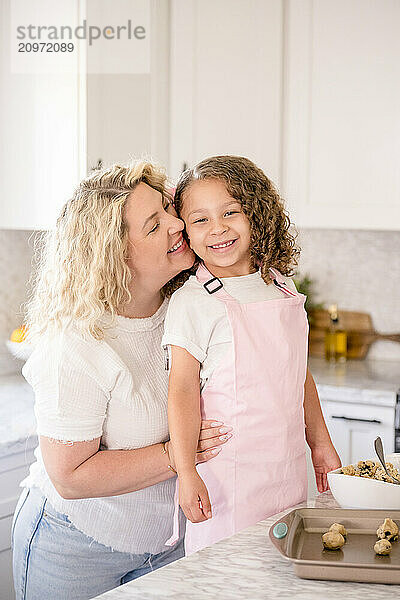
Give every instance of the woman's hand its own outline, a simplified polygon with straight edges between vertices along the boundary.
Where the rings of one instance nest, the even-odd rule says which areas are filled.
[[[340,459],[332,443],[328,445],[318,446],[311,448],[311,455],[315,473],[317,488],[320,493],[327,491],[329,487],[327,480],[327,473],[340,467],[341,463]]]
[[[199,523],[211,518],[212,516],[211,509],[211,505],[207,489],[202,479],[195,470],[179,475],[179,503],[187,519],[194,523]]]
[[[202,420],[196,455],[196,464],[202,463],[207,461],[218,455],[221,450],[221,446],[227,442],[232,436],[232,427],[226,426],[221,422],[210,420]],[[171,465],[175,470],[175,465],[172,444],[168,441],[166,444]],[[214,424],[218,422],[218,426]]]
[[[223,425],[224,423],[211,420],[202,420],[196,455],[196,464],[207,461],[217,455],[221,450],[221,446],[227,442],[232,436],[232,427]],[[214,426],[216,422],[218,425]]]

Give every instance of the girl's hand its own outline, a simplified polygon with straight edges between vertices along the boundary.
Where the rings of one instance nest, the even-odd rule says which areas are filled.
[[[327,480],[327,473],[340,467],[341,467],[341,461],[333,445],[330,444],[325,446],[316,446],[311,449],[311,455],[315,473],[317,488],[320,493],[327,491],[329,487]]]
[[[212,517],[211,509],[211,505],[207,489],[202,479],[194,469],[192,472],[179,475],[179,503],[187,519],[194,523],[200,523]]]
[[[211,426],[218,421],[204,420],[201,423],[201,427],[199,437],[195,462],[196,464],[208,461],[220,453],[222,445],[226,443],[232,436],[231,432],[233,428],[225,426],[222,422],[218,422],[218,426]],[[175,465],[172,444],[168,441],[166,444],[171,465],[175,470]],[[225,439],[221,439],[222,436]]]

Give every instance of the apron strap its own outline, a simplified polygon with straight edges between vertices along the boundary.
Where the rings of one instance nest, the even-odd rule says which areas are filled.
[[[225,291],[222,281],[218,278],[213,276],[208,270],[203,263],[200,264],[196,272],[196,276],[198,281],[203,284],[203,286],[208,293],[214,295],[220,299],[226,301],[232,301],[236,302],[234,298]]]
[[[203,286],[209,294],[214,294],[222,300],[236,301],[235,299],[225,291],[222,281],[218,278],[213,276],[208,270],[202,262],[200,264],[196,272],[196,276],[198,281],[203,284]],[[273,278],[273,282],[278,289],[287,296],[292,297],[297,297],[298,294],[289,289],[282,276],[275,268],[268,268]]]
[[[273,276],[273,282],[277,288],[281,290],[283,293],[290,297],[298,297],[298,294],[293,291],[289,289],[280,272],[275,269],[271,267],[269,269],[270,272]]]
[[[179,539],[179,482],[177,477],[176,482],[174,498],[174,504],[173,527],[173,531],[171,536],[165,543],[166,546],[174,546]]]

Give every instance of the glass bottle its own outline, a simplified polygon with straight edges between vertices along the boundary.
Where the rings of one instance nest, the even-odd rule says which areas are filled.
[[[329,325],[325,333],[325,360],[342,362],[346,361],[347,355],[347,335],[346,331],[339,327],[339,322],[337,304],[333,304],[328,308],[329,318]]]

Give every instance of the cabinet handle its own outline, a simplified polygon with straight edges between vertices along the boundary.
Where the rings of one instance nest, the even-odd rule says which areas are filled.
[[[94,171],[99,170],[103,168],[103,160],[100,158],[99,158],[96,165],[92,167],[91,166],[91,171]]]
[[[332,415],[331,419],[332,418],[335,419],[339,419],[348,421],[352,421],[369,423],[382,424],[382,421],[374,419],[350,418],[352,417],[340,416]]]

